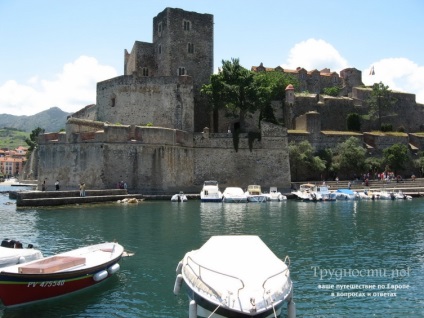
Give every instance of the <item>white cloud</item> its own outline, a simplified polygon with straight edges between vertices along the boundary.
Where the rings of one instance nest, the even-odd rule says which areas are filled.
[[[413,62],[405,58],[386,58],[373,63],[367,70],[363,70],[362,73],[363,83],[366,85],[370,85],[381,82],[392,90],[415,94],[417,103],[424,103],[424,66],[420,66]],[[375,75],[370,75],[369,72],[372,66],[374,67]]]
[[[330,70],[338,72],[343,69],[348,67],[348,63],[332,45],[320,39],[312,39],[312,38],[296,44],[290,51],[287,62],[281,66],[288,69],[295,69],[298,67],[302,67],[309,71],[316,69],[319,70],[326,68],[330,68]]]
[[[100,65],[95,58],[82,56],[73,62],[65,65],[60,73],[56,75],[54,79],[41,79],[37,76],[33,76],[24,85],[13,80],[9,80],[0,86],[0,97],[1,113],[16,115],[32,115],[52,107],[56,106],[67,112],[74,112],[88,105],[96,102],[96,86],[97,82],[101,81],[117,76],[116,70],[110,66]]]

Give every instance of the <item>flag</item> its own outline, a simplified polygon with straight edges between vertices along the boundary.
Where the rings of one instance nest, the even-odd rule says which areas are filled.
[[[369,76],[370,75],[375,75],[374,66],[372,66],[370,70]]]

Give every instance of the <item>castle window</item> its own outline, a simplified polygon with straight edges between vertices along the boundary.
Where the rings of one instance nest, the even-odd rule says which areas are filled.
[[[189,31],[191,27],[191,25],[190,21],[188,21],[184,20],[183,23],[183,27],[184,31]]]
[[[187,50],[188,48],[188,53],[194,53],[194,44],[192,43],[188,43]]]
[[[158,24],[158,36],[162,36],[161,35],[163,29],[162,22],[161,22],[159,23]]]
[[[149,76],[148,68],[144,67],[142,69],[142,76]]]
[[[158,54],[161,54],[162,52],[161,45],[159,45],[158,48]]]
[[[116,97],[112,97],[111,100],[111,107],[114,107],[116,103]]]
[[[178,67],[178,76],[186,75],[186,72],[184,67],[180,67],[179,69]]]

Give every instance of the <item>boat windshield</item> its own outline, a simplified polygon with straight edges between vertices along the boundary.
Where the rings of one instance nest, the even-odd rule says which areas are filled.
[[[205,181],[204,184],[206,186],[217,186],[218,184],[218,182],[216,181]]]

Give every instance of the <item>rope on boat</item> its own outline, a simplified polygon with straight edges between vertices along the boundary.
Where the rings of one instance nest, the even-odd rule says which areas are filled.
[[[275,305],[274,299],[273,301],[272,296],[273,295],[269,294],[269,297],[273,310],[274,316],[274,318],[277,318],[277,314],[276,313],[274,303]],[[269,293],[269,290],[268,292]]]
[[[217,308],[208,316],[208,318],[212,317],[212,316],[217,310],[221,305],[220,303]]]

